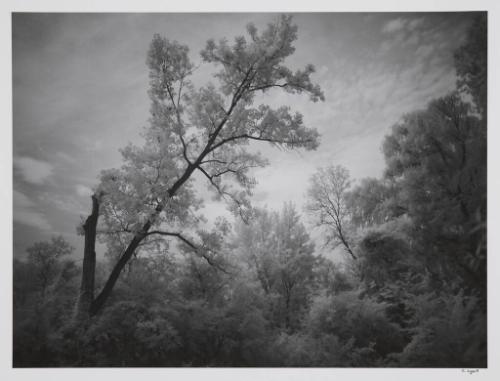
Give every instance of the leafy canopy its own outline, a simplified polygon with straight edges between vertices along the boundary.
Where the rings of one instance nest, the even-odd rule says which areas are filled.
[[[103,215],[100,231],[111,252],[117,255],[124,251],[131,238],[140,234],[142,248],[152,241],[147,237],[160,229],[178,233],[183,230],[195,228],[203,218],[198,212],[203,203],[195,189],[192,174],[197,172],[208,181],[208,185],[217,198],[224,199],[234,213],[244,218],[248,217],[251,210],[249,198],[256,183],[250,172],[252,168],[261,167],[267,164],[267,160],[247,147],[250,141],[262,141],[288,149],[303,148],[311,150],[318,146],[319,135],[317,130],[305,127],[301,113],[292,113],[289,107],[285,106],[274,109],[265,104],[255,105],[256,95],[274,88],[297,94],[306,93],[313,102],[325,99],[320,87],[312,82],[310,77],[315,68],[309,64],[302,70],[293,71],[284,65],[284,60],[294,52],[293,44],[297,37],[297,27],[292,24],[291,16],[280,16],[260,34],[252,23],[247,26],[248,37],[238,36],[231,45],[225,38],[219,41],[209,40],[200,54],[203,60],[220,68],[215,77],[218,81],[218,87],[211,83],[197,90],[190,79],[196,66],[190,60],[188,47],[155,34],[151,43],[147,58],[150,82],[151,115],[148,126],[143,133],[145,141],[143,146],[129,145],[121,151],[124,162],[122,168],[103,171],[96,194],[100,195],[101,210]]]

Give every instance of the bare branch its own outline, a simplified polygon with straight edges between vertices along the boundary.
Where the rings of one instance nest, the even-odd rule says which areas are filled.
[[[181,240],[193,249],[195,250],[199,249],[193,243],[186,238],[180,233],[169,232],[156,230],[152,230],[154,231],[150,231],[145,235],[147,236],[155,234],[159,235],[176,237],[177,238]]]
[[[146,236],[154,235],[154,234],[158,235],[175,237],[179,239],[189,246],[195,253],[207,261],[208,264],[224,273],[229,275],[230,273],[218,264],[213,261],[209,256],[204,253],[202,249],[197,246],[192,242],[180,233],[176,232],[171,232],[156,230],[152,230],[147,233]]]

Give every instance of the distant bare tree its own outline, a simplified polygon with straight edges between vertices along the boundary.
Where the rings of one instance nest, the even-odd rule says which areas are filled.
[[[310,214],[315,217],[317,226],[327,227],[327,243],[332,243],[336,245],[341,244],[353,259],[357,259],[349,243],[349,239],[347,234],[347,230],[349,211],[347,205],[347,192],[351,184],[348,170],[340,166],[332,166],[325,168],[320,168],[310,179],[311,185],[308,191],[308,198],[307,209]]]

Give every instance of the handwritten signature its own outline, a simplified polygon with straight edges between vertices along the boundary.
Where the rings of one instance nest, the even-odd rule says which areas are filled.
[[[464,369],[463,367],[462,372],[462,373],[466,373],[471,374],[479,373],[479,369]]]

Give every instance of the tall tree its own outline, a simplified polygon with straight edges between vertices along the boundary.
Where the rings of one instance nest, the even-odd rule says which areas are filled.
[[[292,204],[285,204],[281,212],[269,212],[265,210],[258,210],[256,217],[250,224],[239,224],[237,238],[237,247],[260,283],[266,296],[277,295],[280,303],[278,313],[278,323],[287,328],[292,328],[299,319],[301,313],[307,305],[307,298],[313,283],[315,258],[313,254],[315,248],[306,230]]]
[[[392,134],[386,137],[383,147],[387,163],[386,176],[398,184],[400,201],[414,222],[416,235],[424,246],[421,251],[426,256],[431,268],[443,268],[448,277],[460,276],[475,288],[485,286],[486,248],[484,244],[485,237],[486,205],[486,136],[483,123],[470,113],[470,107],[456,94],[452,94],[431,102],[426,110],[406,115],[401,122],[393,127]]]
[[[219,81],[219,89],[211,84],[196,91],[189,79],[194,67],[189,58],[188,47],[155,35],[150,47],[147,60],[150,78],[151,117],[149,126],[144,133],[145,144],[141,147],[130,145],[121,151],[124,161],[122,168],[102,171],[100,183],[93,197],[93,211],[84,225],[85,243],[82,283],[78,310],[84,314],[97,314],[108,298],[122,270],[136,251],[145,248],[153,235],[175,238],[210,261],[210,249],[199,240],[187,237],[183,230],[195,228],[199,219],[195,211],[202,205],[193,186],[192,176],[196,172],[200,173],[219,197],[226,199],[235,213],[245,217],[250,210],[249,197],[255,182],[249,175],[250,168],[266,165],[266,160],[258,154],[249,151],[244,147],[251,141],[262,141],[292,149],[298,148],[315,149],[318,144],[318,132],[304,126],[302,114],[292,114],[287,106],[274,109],[267,105],[253,106],[257,94],[273,89],[280,89],[290,93],[307,93],[312,101],[324,100],[324,96],[319,86],[312,83],[310,77],[314,70],[312,64],[294,72],[283,64],[284,60],[294,52],[293,42],[297,39],[297,27],[293,25],[290,16],[280,16],[260,34],[252,23],[246,26],[250,39],[239,35],[231,46],[225,38],[217,42],[209,40],[201,54],[203,60],[221,68],[216,77]],[[98,230],[117,260],[102,290],[93,298],[93,273],[95,269],[95,238]]]

